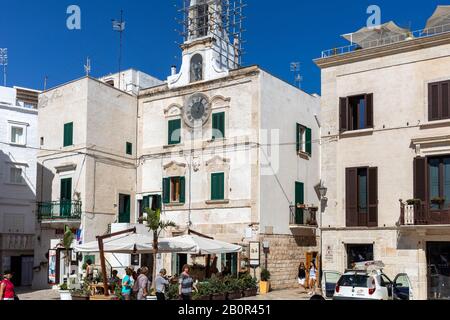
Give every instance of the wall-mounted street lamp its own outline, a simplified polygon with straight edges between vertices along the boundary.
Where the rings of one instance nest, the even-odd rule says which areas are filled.
[[[326,201],[329,199],[326,196],[328,189],[328,188],[324,186],[323,181],[321,181],[319,188],[318,188],[321,201],[322,200]]]

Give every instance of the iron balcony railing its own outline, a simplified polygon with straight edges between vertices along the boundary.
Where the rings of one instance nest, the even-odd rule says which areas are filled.
[[[38,219],[41,221],[46,220],[80,220],[82,212],[82,201],[55,201],[53,202],[41,202],[37,204]]]
[[[316,217],[317,209],[315,208],[307,208],[303,209],[299,208],[296,206],[290,206],[290,225],[293,226],[297,226],[302,227],[300,226],[311,227],[317,227],[318,225]]]
[[[440,209],[436,208],[432,208],[431,204],[428,204],[418,200],[407,202],[403,202],[403,200],[400,200],[400,214],[399,225],[404,226],[408,226],[441,225],[450,225],[450,208],[442,208]]]
[[[409,40],[429,37],[445,33],[450,32],[450,24],[443,25],[431,28],[414,31],[409,32],[389,37],[383,37],[379,39],[366,41],[359,44],[352,43],[351,45],[344,46],[326,50],[322,51],[321,58],[326,58],[334,56],[338,56],[363,49],[378,47],[391,44]]]

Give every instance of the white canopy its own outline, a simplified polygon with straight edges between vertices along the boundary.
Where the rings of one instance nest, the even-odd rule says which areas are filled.
[[[409,30],[398,26],[392,21],[389,22],[376,27],[365,27],[357,31],[358,32],[343,35],[341,36],[349,41],[357,44],[362,48],[367,48],[396,42],[404,40],[408,37]]]
[[[153,237],[140,234],[126,234],[103,240],[104,248],[104,252],[111,253],[133,254],[134,253],[142,254],[149,253],[153,253]],[[159,252],[163,253],[178,252],[182,253],[188,251],[193,250],[194,246],[187,243],[179,242],[172,238],[166,239],[162,237],[159,241],[158,248]],[[99,252],[98,241],[94,241],[81,245],[75,246],[74,250],[78,252],[91,253]]]
[[[433,15],[428,19],[425,32],[424,33],[428,34],[432,34],[450,31],[450,5],[439,5],[436,9]]]
[[[238,245],[231,244],[226,242],[206,238],[195,235],[186,235],[173,238],[171,239],[177,243],[183,243],[183,245],[188,247],[193,245],[193,249],[192,249],[184,253],[197,254],[218,254],[233,253],[237,253],[242,251],[242,247]]]
[[[158,249],[160,253],[174,253],[197,254],[211,254],[234,253],[241,252],[243,247],[231,244],[222,241],[214,240],[194,235],[187,235],[173,238],[162,238],[158,240]],[[153,237],[139,234],[128,234],[118,236],[104,240],[104,252],[108,253],[137,254],[153,253]],[[78,252],[89,253],[99,252],[98,242],[94,241],[81,245],[75,246],[74,250]]]

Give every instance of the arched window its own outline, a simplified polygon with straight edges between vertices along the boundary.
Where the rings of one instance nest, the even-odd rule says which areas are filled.
[[[203,80],[203,58],[201,54],[196,54],[191,58],[190,71],[190,82],[195,82]]]

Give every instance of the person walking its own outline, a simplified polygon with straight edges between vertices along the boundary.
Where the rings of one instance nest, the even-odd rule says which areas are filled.
[[[15,300],[15,291],[14,284],[10,281],[13,277],[13,275],[11,271],[8,270],[4,272],[4,273],[2,281],[0,283],[0,301],[11,301]]]
[[[316,267],[314,261],[312,261],[309,268],[309,286],[311,290],[311,292],[309,292],[309,295],[314,295],[316,290],[317,268],[316,270]]]
[[[133,273],[132,269],[128,268],[126,270],[126,274],[123,279],[122,282],[122,295],[125,301],[126,300],[131,300],[131,296],[132,290],[134,283],[134,281],[132,277],[132,273]]]
[[[113,270],[112,272],[112,276],[109,281],[110,290],[111,294],[115,294],[116,291],[119,287],[120,289],[120,284],[121,280],[118,276],[118,272],[117,270]]]
[[[150,294],[148,293],[149,281],[148,274],[149,270],[147,267],[143,267],[140,271],[140,273],[136,280],[137,286],[137,300],[146,300],[146,297]]]
[[[89,282],[92,282],[94,277],[94,269],[92,265],[92,260],[88,259],[86,262],[86,276]]]
[[[188,264],[184,265],[182,270],[183,270],[182,274],[180,275],[179,284],[179,292],[180,298],[184,301],[188,301],[192,300],[192,293],[194,288],[195,290],[194,282],[193,278],[189,275],[190,268]]]
[[[298,269],[298,281],[299,285],[303,288],[303,292],[306,292],[306,268],[304,262],[301,262]]]
[[[169,284],[169,282],[166,276],[167,272],[165,269],[161,269],[160,273],[157,275],[155,280],[156,292],[157,300],[160,301],[166,301],[165,296],[166,286],[170,285]]]

